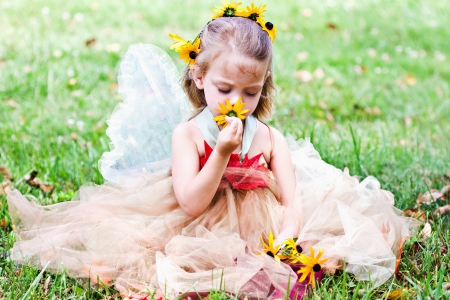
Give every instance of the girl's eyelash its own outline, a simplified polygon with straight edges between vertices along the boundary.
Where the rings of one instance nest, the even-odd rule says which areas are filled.
[[[226,94],[230,92],[232,90],[225,90],[219,89],[219,92]]]
[[[245,93],[249,96],[255,96],[258,94],[256,93]]]

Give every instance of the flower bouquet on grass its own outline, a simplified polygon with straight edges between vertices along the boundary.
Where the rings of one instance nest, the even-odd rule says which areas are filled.
[[[290,287],[286,287],[286,290],[290,290],[289,295],[289,299],[303,299],[303,297],[308,291],[309,286],[315,288],[316,283],[321,281],[323,273],[322,264],[328,260],[328,258],[321,258],[325,249],[319,249],[316,256],[312,246],[309,247],[310,252],[310,256],[305,255],[301,246],[296,243],[296,239],[290,238],[280,245],[274,245],[274,238],[272,233],[270,231],[267,244],[261,236],[262,245],[264,246],[263,252],[278,261],[282,261],[290,266],[294,272],[298,273],[298,280],[295,282],[290,284]],[[272,294],[271,299],[285,299],[285,291],[276,288]]]

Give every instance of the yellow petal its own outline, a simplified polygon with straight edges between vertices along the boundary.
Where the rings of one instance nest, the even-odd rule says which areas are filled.
[[[325,258],[319,261],[318,260],[318,264],[321,264],[329,260],[329,258]]]
[[[302,275],[299,280],[299,282],[303,282],[311,271],[308,267],[303,267],[305,268],[301,268],[297,273],[302,274]]]
[[[228,112],[232,110],[233,108],[233,106],[228,98],[226,99],[226,103],[228,111]]]
[[[178,51],[180,47],[187,43],[188,42],[179,36],[171,33],[169,33],[169,36],[177,42],[174,42],[170,48],[171,49],[177,48]]]
[[[315,258],[314,255],[315,255],[313,247],[310,245],[310,254],[311,262],[315,262]]]
[[[213,118],[213,120],[217,122],[217,121],[221,121],[226,120],[224,115],[220,115]]]

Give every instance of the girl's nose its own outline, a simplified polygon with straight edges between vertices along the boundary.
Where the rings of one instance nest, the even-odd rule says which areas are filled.
[[[231,104],[233,105],[241,98],[240,95],[233,95],[233,96],[229,98],[231,99],[229,99]]]

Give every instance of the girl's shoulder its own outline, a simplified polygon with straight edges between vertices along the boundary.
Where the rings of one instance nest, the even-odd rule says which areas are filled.
[[[281,132],[274,127],[269,125],[264,122],[258,120],[258,129],[256,133],[261,138],[275,142],[278,140],[284,140],[284,137]]]
[[[204,150],[203,146],[204,140],[203,136],[194,119],[188,120],[190,121],[180,123],[173,131],[172,140],[172,144],[185,145],[186,147],[195,146],[200,156],[204,155]]]
[[[280,143],[282,144],[286,143],[284,138],[282,134],[275,128],[265,123],[258,120],[258,128],[253,139],[252,146],[250,150],[250,155],[252,156],[259,153],[263,153],[264,158],[269,164],[275,151],[280,147]]]

